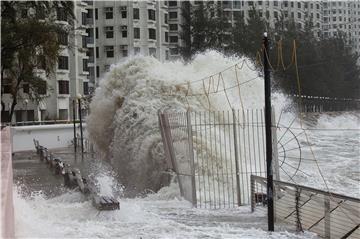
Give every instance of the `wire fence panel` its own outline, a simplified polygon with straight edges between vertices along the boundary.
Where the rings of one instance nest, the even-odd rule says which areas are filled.
[[[165,113],[159,112],[159,123],[168,162],[178,176],[181,194],[195,206],[202,208],[230,208],[251,203],[250,182],[250,175],[266,176],[265,155],[265,143],[264,114],[263,110],[232,110],[234,111],[200,112],[187,112]]]
[[[349,197],[295,184],[274,180],[275,198],[275,212],[276,222],[287,223],[294,226],[294,229],[300,231],[307,230],[316,233],[322,237],[327,238],[360,238],[360,199]],[[252,210],[266,210],[266,178],[255,176],[251,176]]]

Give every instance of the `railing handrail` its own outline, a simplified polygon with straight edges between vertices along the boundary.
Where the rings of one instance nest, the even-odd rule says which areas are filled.
[[[353,202],[360,203],[360,199],[358,198],[353,197],[337,193],[328,192],[323,190],[318,189],[307,186],[301,185],[296,184],[282,181],[277,180],[273,180],[274,184],[278,184],[286,186],[289,186],[297,188],[305,189],[305,190],[319,194],[322,194],[331,197],[335,197],[346,200],[353,201]],[[262,180],[262,181],[265,180],[266,182],[266,178],[259,176],[255,175],[251,175],[251,179],[252,177],[255,181]]]
[[[12,123],[8,122],[2,122],[1,125],[10,126],[24,126],[39,125],[43,125],[60,124],[70,124],[74,123],[74,121],[72,120],[48,120],[46,121],[24,121]],[[76,123],[80,123],[80,120],[75,120],[75,124]],[[81,122],[86,123],[86,121],[84,120]]]

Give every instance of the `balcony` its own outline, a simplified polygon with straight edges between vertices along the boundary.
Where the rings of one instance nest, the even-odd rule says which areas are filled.
[[[94,45],[94,38],[89,36],[86,36],[85,39],[86,46],[89,47],[89,45]]]
[[[85,25],[93,25],[94,23],[94,22],[93,18],[85,18]]]

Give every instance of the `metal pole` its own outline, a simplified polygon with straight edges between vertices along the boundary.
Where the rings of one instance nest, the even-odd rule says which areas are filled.
[[[77,151],[77,145],[76,130],[76,104],[75,100],[72,101],[73,105],[73,123],[74,139],[74,150],[76,154]]]
[[[81,105],[81,99],[78,99],[78,109],[80,124],[80,129],[81,145],[81,151],[83,157],[84,150],[83,139],[83,135],[82,120]]]
[[[188,109],[186,113],[187,121],[188,138],[189,154],[190,160],[191,176],[192,194],[192,201],[193,207],[197,207],[196,189],[195,172],[194,154],[193,149],[193,140],[192,129],[191,118],[191,114],[189,110]]]
[[[233,121],[233,127],[234,145],[235,161],[236,179],[236,186],[237,204],[239,206],[241,206],[241,200],[240,188],[240,184],[239,165],[239,159],[238,144],[236,128],[236,118],[235,111],[236,110],[232,109]]]
[[[269,44],[267,34],[265,31],[264,36],[264,64],[265,96],[265,121],[266,143],[266,156],[267,178],[267,194],[268,216],[268,231],[274,231],[274,216],[273,195],[273,181],[272,158],[272,143],[271,120],[271,90],[270,71],[268,59],[269,53]]]

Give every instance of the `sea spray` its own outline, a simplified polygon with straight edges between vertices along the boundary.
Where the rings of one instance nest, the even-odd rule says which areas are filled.
[[[169,180],[158,123],[157,110],[178,111],[185,111],[189,104],[192,110],[197,111],[214,110],[224,110],[241,107],[240,103],[239,90],[236,86],[238,82],[243,83],[250,79],[254,80],[240,86],[240,91],[244,108],[263,108],[263,83],[258,71],[252,69],[255,68],[248,59],[233,57],[229,58],[215,51],[211,51],[198,55],[189,65],[179,61],[162,63],[153,58],[140,56],[135,57],[111,67],[110,72],[102,79],[91,104],[90,109],[91,113],[87,119],[89,134],[99,149],[109,157],[119,174],[121,182],[130,190],[136,192],[141,192],[147,189],[155,191],[168,184]],[[188,97],[186,101],[184,96],[188,90],[187,86],[190,81],[190,91],[194,93],[203,93],[205,83],[208,87],[210,82],[207,78],[203,82],[198,80],[228,68],[230,68],[221,75],[224,80],[221,84],[220,89],[227,88],[227,98],[224,91],[211,95],[208,100],[205,95]],[[236,72],[229,67],[246,60],[246,64],[242,64]],[[175,92],[175,96],[170,94]]]

